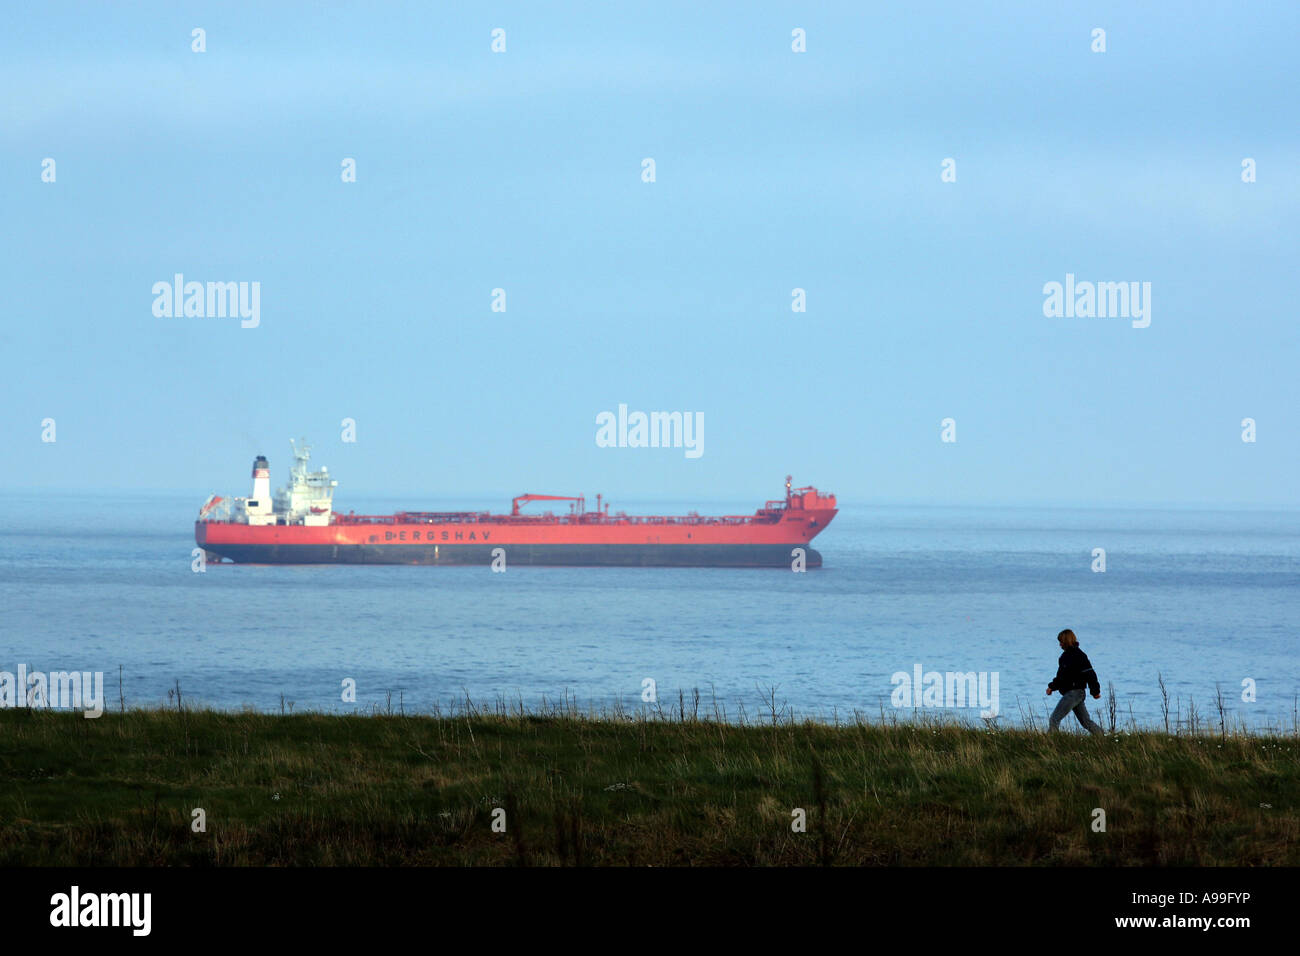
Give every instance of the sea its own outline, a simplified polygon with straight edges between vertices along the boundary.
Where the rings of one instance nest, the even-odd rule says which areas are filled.
[[[679,716],[751,722],[943,719],[993,727],[1040,726],[1058,698],[1044,693],[1057,667],[1059,630],[1072,628],[1100,677],[1103,699],[1087,702],[1097,719],[1121,733],[1139,728],[1295,732],[1300,694],[1300,511],[847,505],[816,542],[825,566],[802,573],[781,569],[584,568],[364,566],[196,566],[192,525],[202,495],[0,494],[0,672],[102,672],[108,710],[181,705],[270,712],[444,713],[473,708]],[[377,498],[348,506],[378,514],[415,506]],[[630,513],[681,513],[682,503],[641,501]],[[715,502],[701,512],[750,513],[754,503]],[[484,510],[491,501],[436,504]]]

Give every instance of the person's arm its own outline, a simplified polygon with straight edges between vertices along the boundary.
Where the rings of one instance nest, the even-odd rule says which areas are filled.
[[[1085,652],[1080,651],[1081,659],[1081,675],[1086,679],[1090,691],[1095,699],[1100,697],[1100,686],[1098,677]]]
[[[1065,673],[1066,667],[1065,661],[1067,656],[1063,653],[1058,661],[1058,670],[1056,675],[1049,684],[1047,690],[1048,695],[1060,687],[1064,686]]]

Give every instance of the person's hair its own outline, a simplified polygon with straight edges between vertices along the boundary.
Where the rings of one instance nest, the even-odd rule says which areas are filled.
[[[1071,629],[1064,629],[1058,635],[1058,640],[1064,639],[1066,646],[1077,646],[1077,637]]]

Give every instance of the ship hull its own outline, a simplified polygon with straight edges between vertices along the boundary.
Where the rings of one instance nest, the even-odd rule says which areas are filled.
[[[834,507],[773,513],[753,518],[706,518],[695,515],[672,518],[528,518],[464,514],[431,516],[417,521],[407,514],[384,517],[341,516],[324,525],[253,524],[231,521],[198,520],[195,526],[195,541],[211,555],[240,563],[279,564],[338,564],[489,565],[502,559],[508,565],[667,567],[793,567],[801,558],[805,567],[821,567],[821,555],[810,547],[812,539],[824,529],[836,513]]]
[[[803,544],[536,544],[461,545],[309,544],[207,543],[203,546],[211,553],[238,563],[271,564],[473,565],[490,566],[497,557],[503,557],[507,566],[709,567],[777,567],[789,569],[795,559],[794,550],[802,547],[806,568],[821,567],[821,553]]]

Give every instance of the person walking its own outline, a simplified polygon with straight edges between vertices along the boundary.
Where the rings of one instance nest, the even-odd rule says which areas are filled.
[[[1100,698],[1100,686],[1098,678],[1087,656],[1080,648],[1076,636],[1072,630],[1066,629],[1060,632],[1057,639],[1062,651],[1058,661],[1058,672],[1047,688],[1047,696],[1058,690],[1061,694],[1061,699],[1049,718],[1049,732],[1056,732],[1061,721],[1072,711],[1082,726],[1095,736],[1103,735],[1103,729],[1091,719],[1085,704],[1086,695],[1085,686],[1095,700]]]

